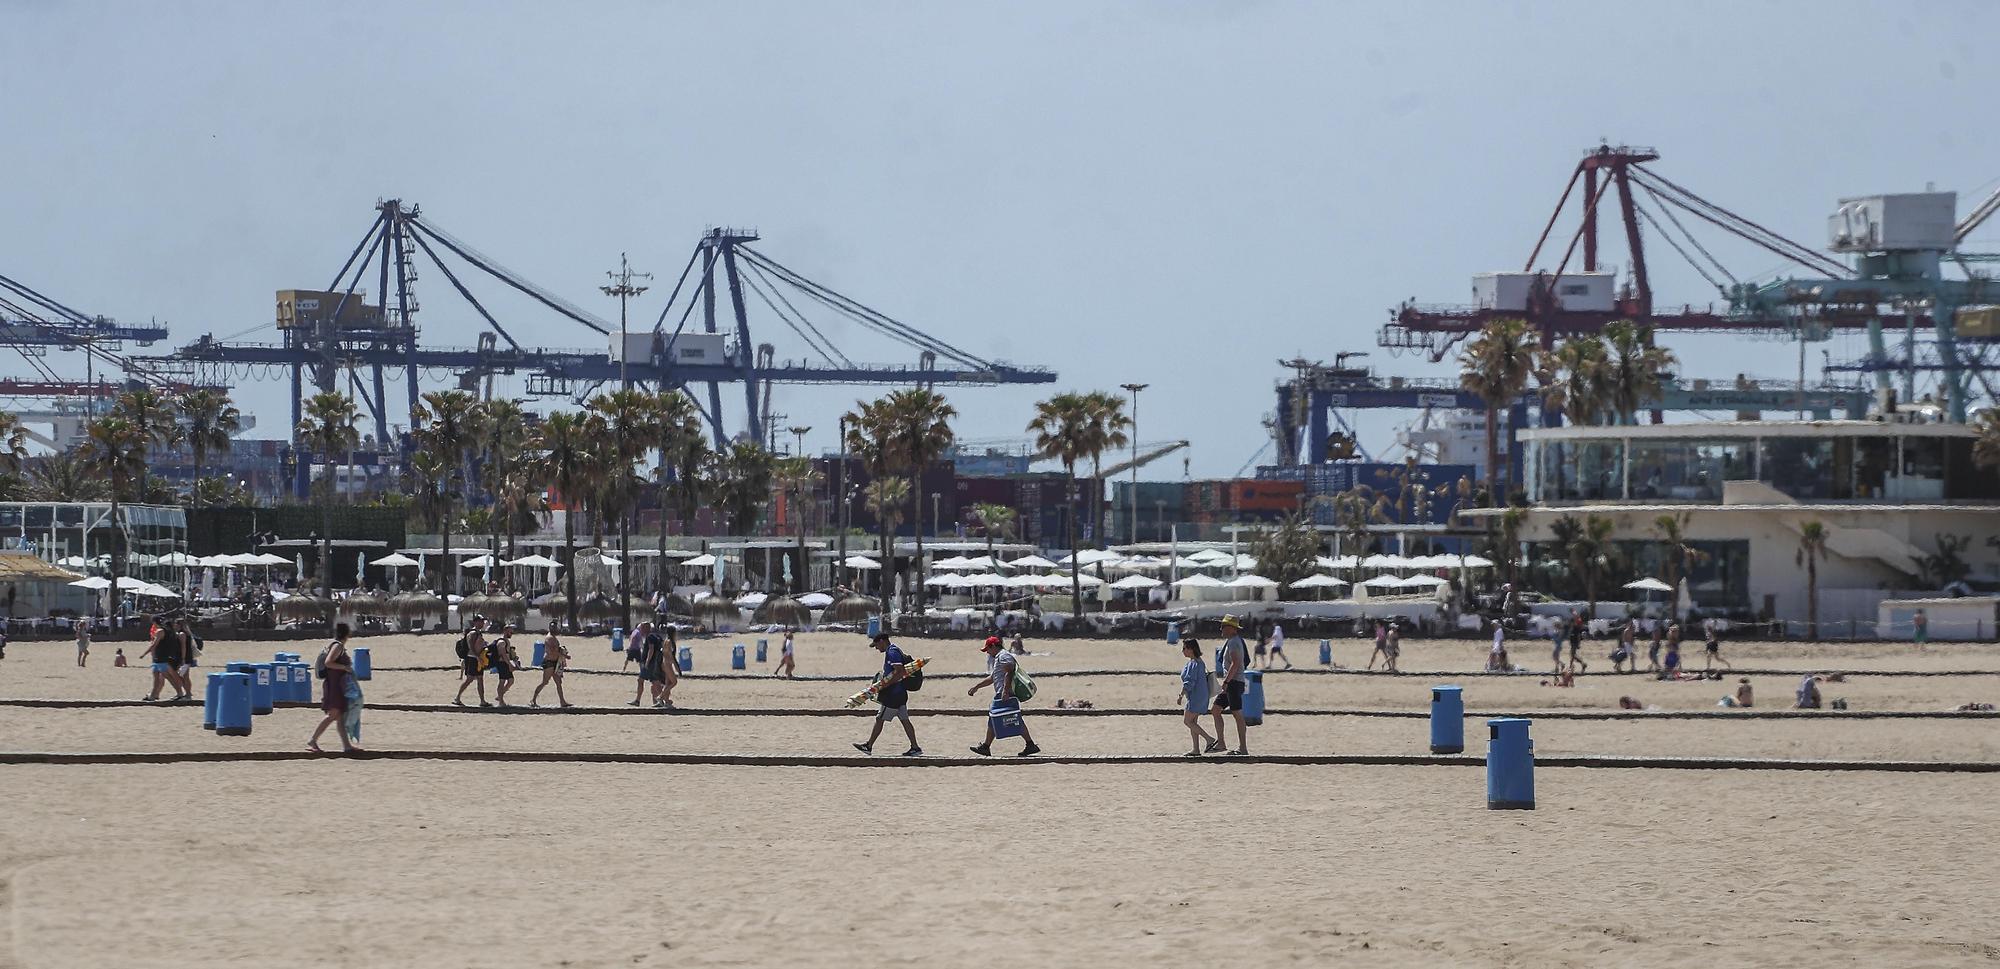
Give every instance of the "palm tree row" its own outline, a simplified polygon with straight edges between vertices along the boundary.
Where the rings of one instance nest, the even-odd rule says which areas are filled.
[[[1036,415],[1025,428],[1036,435],[1035,444],[1038,455],[1062,460],[1069,487],[1070,513],[1067,517],[1067,540],[1074,556],[1080,548],[1077,535],[1079,490],[1076,469],[1078,463],[1087,457],[1093,465],[1093,480],[1101,486],[1101,475],[1097,473],[1102,451],[1126,445],[1128,439],[1125,432],[1131,421],[1123,413],[1124,399],[1102,391],[1084,393],[1068,392],[1060,393],[1036,405]],[[1072,616],[1080,620],[1082,614],[1080,569],[1072,558]]]

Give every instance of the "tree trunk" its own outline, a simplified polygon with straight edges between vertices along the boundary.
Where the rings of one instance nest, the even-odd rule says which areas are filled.
[[[322,505],[322,537],[319,567],[321,575],[321,593],[323,598],[331,598],[331,495]]]
[[[658,591],[665,591],[664,570],[666,562],[670,493],[669,480],[669,465],[666,459],[666,452],[663,448],[659,468],[658,506],[660,519],[658,525],[658,555],[656,559],[655,582]]]
[[[444,503],[444,512],[441,522],[441,570],[439,576],[439,585],[440,595],[446,595],[456,591],[457,568],[452,560],[449,539],[451,532],[450,498],[447,491]]]
[[[630,514],[629,510],[624,510],[619,514],[618,525],[619,551],[618,583],[620,608],[620,625],[630,626],[630,587],[631,559],[628,545]]]
[[[1498,409],[1490,404],[1486,409],[1485,418],[1485,431],[1488,460],[1488,507],[1499,507],[1505,504],[1499,481],[1498,428]]]
[[[564,548],[566,595],[567,628],[573,632],[577,627],[578,605],[576,595],[574,560],[575,556],[574,541],[574,515],[572,509],[565,509]]]
[[[124,558],[122,550],[122,531],[119,525],[120,515],[120,504],[116,475],[112,479],[110,514],[111,542],[110,555],[110,585],[107,591],[107,620],[115,630],[119,603],[119,580],[124,571]],[[84,551],[86,559],[90,558],[86,544]]]
[[[203,476],[203,469],[205,454],[205,450],[202,446],[191,442],[191,448],[194,464],[194,472],[193,481],[190,491],[191,505],[198,510],[201,506],[201,497],[199,493],[199,486]]]
[[[1080,624],[1082,616],[1080,574],[1081,567],[1077,537],[1077,519],[1079,511],[1079,489],[1073,461],[1064,461],[1070,488],[1070,510],[1068,525],[1068,543],[1071,547],[1072,593],[1072,617]]]
[[[912,583],[915,593],[917,612],[920,617],[925,613],[926,588],[923,584],[924,540],[924,530],[922,478],[923,469],[920,465],[914,469],[912,496],[915,512],[913,517],[914,527],[915,554],[911,565]]]
[[[1808,587],[1808,627],[1810,639],[1816,643],[1819,639],[1819,631],[1817,623],[1817,580],[1816,555],[1809,553],[1807,557]]]

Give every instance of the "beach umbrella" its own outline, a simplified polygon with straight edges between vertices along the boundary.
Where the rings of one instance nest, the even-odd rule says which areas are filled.
[[[1194,574],[1182,578],[1173,583],[1174,586],[1185,588],[1213,588],[1222,587],[1226,584],[1218,579],[1206,575]]]
[[[392,553],[369,563],[381,567],[396,568],[416,566],[420,564],[417,560],[401,553]]]
[[[1400,580],[1396,584],[1400,587],[1434,587],[1448,584],[1448,580],[1432,575],[1414,575]]]
[[[542,617],[546,620],[555,621],[566,621],[569,602],[568,597],[560,593],[553,593],[541,598],[537,604],[537,609]]]
[[[1004,567],[1019,569],[1053,569],[1057,567],[1057,563],[1040,556],[1032,554],[1021,558],[1000,563]]]
[[[869,596],[852,594],[833,602],[827,607],[821,618],[823,622],[847,622],[862,621],[881,613],[881,606],[878,600]]]
[[[969,568],[970,560],[960,554],[951,557],[935,561],[931,564],[934,569],[952,570]]]
[[[761,592],[746,592],[733,600],[733,604],[740,608],[756,609],[767,600],[768,594]]]
[[[806,625],[810,620],[810,614],[807,608],[797,600],[787,596],[775,596],[765,600],[756,610],[752,620],[757,623],[796,626]]]
[[[1326,575],[1316,574],[1290,583],[1290,587],[1295,589],[1306,588],[1331,588],[1348,586],[1350,583],[1345,580]]]
[[[1397,577],[1387,574],[1374,576],[1357,584],[1361,586],[1374,588],[1393,587],[1400,586],[1402,581]]]
[[[387,616],[391,614],[390,599],[378,593],[364,591],[349,595],[344,601],[347,609],[357,616]]]
[[[526,599],[520,596],[503,594],[487,596],[484,611],[489,618],[504,622],[519,623],[525,619],[528,609]]]
[[[1395,569],[1408,567],[1409,560],[1399,555],[1377,553],[1360,560],[1359,567],[1374,569]]]
[[[859,555],[853,555],[842,561],[842,565],[848,568],[867,570],[881,569],[881,565],[873,559]]]
[[[1474,568],[1489,568],[1495,565],[1494,561],[1478,555],[1467,554],[1461,557],[1460,567],[1469,569]]]
[[[933,576],[923,581],[923,585],[930,587],[950,587],[963,584],[960,576],[953,574],[944,574]]]
[[[273,609],[280,620],[293,621],[329,620],[335,612],[335,604],[333,600],[315,595],[294,595],[277,602]]]
[[[458,613],[462,621],[471,617],[484,614],[488,603],[488,597],[479,591],[463,597],[457,601]]]
[[[462,560],[459,568],[468,570],[489,568],[495,563],[493,558],[489,553]]]
[[[560,568],[561,562],[538,553],[511,560],[505,560],[500,564],[511,567],[551,568]]]
[[[693,602],[678,593],[668,593],[656,607],[655,613],[688,616],[692,616],[694,608]]]
[[[1624,584],[1623,589],[1654,592],[1674,592],[1675,588],[1656,578],[1646,577]]]
[[[591,620],[609,621],[619,617],[618,601],[599,591],[587,598],[582,604],[579,610],[580,617]]]
[[[796,598],[800,603],[810,609],[824,609],[833,604],[833,597],[823,592],[809,592]]]
[[[1233,588],[1276,588],[1280,585],[1274,580],[1255,574],[1243,574],[1223,584]]]
[[[680,564],[687,567],[714,567],[717,563],[717,558],[712,554],[704,554],[683,560]]]
[[[1109,588],[1124,590],[1140,590],[1153,588],[1162,585],[1160,580],[1141,575],[1133,574],[1120,579],[1110,584]]]
[[[389,611],[395,616],[406,620],[430,617],[442,617],[445,613],[445,604],[434,595],[420,591],[410,591],[391,597],[388,604]]]

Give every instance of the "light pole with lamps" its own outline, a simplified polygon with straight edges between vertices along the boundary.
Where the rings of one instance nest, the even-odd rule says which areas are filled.
[[[1137,399],[1139,392],[1147,388],[1149,384],[1139,383],[1125,383],[1120,386],[1130,394],[1132,405],[1131,421],[1132,429],[1130,440],[1132,466],[1131,471],[1131,492],[1128,498],[1128,512],[1131,517],[1129,532],[1129,541],[1133,544],[1137,544],[1138,538],[1138,457],[1137,452],[1139,439],[1137,416]]]

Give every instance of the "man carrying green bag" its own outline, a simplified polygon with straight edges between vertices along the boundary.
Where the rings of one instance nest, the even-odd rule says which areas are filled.
[[[968,696],[975,695],[982,688],[992,684],[994,692],[987,722],[985,741],[969,749],[979,756],[990,756],[994,738],[1018,735],[1024,740],[1024,747],[1017,756],[1031,756],[1040,752],[1040,748],[1035,744],[1022,716],[1020,704],[1034,695],[1034,682],[1019,670],[1017,658],[1002,648],[1001,640],[996,636],[987,638],[982,647],[988,661],[989,675],[968,689]]]

